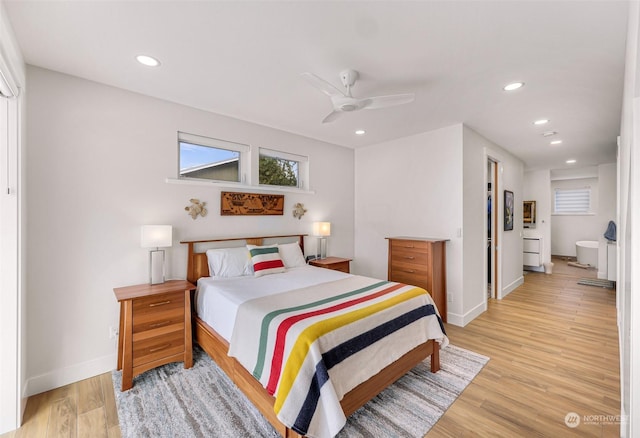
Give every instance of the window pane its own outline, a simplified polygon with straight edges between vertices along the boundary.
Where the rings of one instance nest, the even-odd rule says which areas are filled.
[[[180,152],[180,176],[182,177],[240,182],[240,152],[207,146],[200,145],[184,142],[179,142]]]
[[[295,161],[263,155],[260,155],[259,160],[259,184],[268,185],[286,186],[291,187],[298,187],[298,181],[299,177],[298,173],[299,163]]]
[[[590,213],[590,188],[583,188],[581,189],[556,189],[555,194],[555,213]]]

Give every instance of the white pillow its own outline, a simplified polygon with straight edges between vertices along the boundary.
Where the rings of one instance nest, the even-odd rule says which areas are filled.
[[[244,247],[234,248],[210,249],[206,251],[208,261],[210,277],[235,277],[249,275],[253,274],[252,264],[249,251]]]
[[[290,243],[286,244],[278,244],[278,250],[286,268],[292,268],[296,267],[305,266],[306,264],[304,256],[298,243]]]
[[[246,246],[250,253],[252,261],[254,274],[255,277],[259,277],[264,275],[285,272],[285,267],[279,253],[278,245],[258,246],[250,244]]]

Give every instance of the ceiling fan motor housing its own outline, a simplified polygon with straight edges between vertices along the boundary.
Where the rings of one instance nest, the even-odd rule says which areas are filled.
[[[348,70],[345,70],[340,73],[340,77],[343,85],[348,88],[354,85],[356,80],[358,79],[359,75],[357,71],[350,69],[346,69]]]

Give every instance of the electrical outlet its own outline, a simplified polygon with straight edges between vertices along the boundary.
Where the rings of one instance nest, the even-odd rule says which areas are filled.
[[[447,297],[447,301],[448,303],[452,303],[453,301],[452,295],[450,294],[448,294]]]
[[[109,339],[117,339],[119,334],[119,332],[118,328],[111,326],[109,328]]]

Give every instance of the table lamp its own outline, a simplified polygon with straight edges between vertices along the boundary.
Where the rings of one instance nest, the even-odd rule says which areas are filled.
[[[327,246],[326,237],[330,236],[330,232],[331,226],[330,222],[313,222],[313,235],[318,237],[318,242],[316,250],[316,257],[322,259],[326,258],[326,252]]]
[[[143,225],[141,228],[141,247],[146,248],[156,248],[149,251],[149,284],[157,284],[164,283],[165,279],[165,251],[158,248],[168,247],[172,247],[172,226],[168,225]]]

